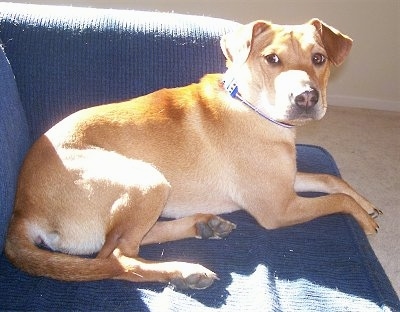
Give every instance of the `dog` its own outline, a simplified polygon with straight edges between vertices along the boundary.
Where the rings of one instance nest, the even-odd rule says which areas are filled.
[[[68,281],[80,281],[104,279],[121,279],[136,282],[149,281],[170,283],[180,288],[202,289],[209,287],[218,278],[216,274],[199,264],[149,261],[138,257],[139,246],[188,238],[224,238],[237,226],[217,215],[244,209],[266,230],[302,223],[318,217],[336,213],[346,213],[352,215],[368,235],[379,230],[375,219],[381,212],[340,178],[322,174],[299,173],[296,169],[295,128],[313,120],[321,120],[327,109],[326,90],[331,65],[340,66],[353,46],[350,38],[316,18],[302,25],[279,25],[259,20],[243,26],[221,38],[221,49],[227,60],[227,73],[205,75],[199,83],[172,89],[164,89],[129,101],[93,107],[76,112],[58,123],[38,139],[27,154],[20,173],[14,208],[5,245],[5,254],[14,265],[30,274]],[[315,198],[301,198],[296,192],[322,191],[329,195]],[[79,256],[98,253],[94,259]],[[172,221],[160,221],[159,217],[169,217]]]

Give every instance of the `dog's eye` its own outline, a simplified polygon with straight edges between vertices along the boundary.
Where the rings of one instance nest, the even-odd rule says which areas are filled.
[[[325,63],[326,62],[326,58],[323,54],[319,53],[315,53],[312,57],[312,61],[314,65],[321,65]]]
[[[275,65],[280,64],[281,62],[279,58],[276,54],[269,54],[271,55],[267,55],[265,58],[268,63]]]

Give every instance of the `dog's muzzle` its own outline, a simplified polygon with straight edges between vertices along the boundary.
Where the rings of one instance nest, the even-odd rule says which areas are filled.
[[[281,113],[281,120],[285,120],[291,124],[300,125],[309,120],[317,120],[321,119],[325,112],[324,103],[320,102],[323,100],[320,90],[316,88],[309,75],[305,71],[297,70],[289,70],[278,75],[275,79],[275,103],[278,104],[276,108],[277,114]]]

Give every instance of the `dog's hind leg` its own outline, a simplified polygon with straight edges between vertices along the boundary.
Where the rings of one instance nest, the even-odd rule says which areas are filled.
[[[121,194],[119,198],[114,203],[112,209],[112,215],[110,219],[110,224],[106,235],[105,242],[98,254],[96,258],[105,258],[112,254],[117,247],[125,256],[134,257],[138,255],[140,243],[145,235],[154,225],[159,217],[169,195],[169,185],[165,183],[161,183],[157,186],[152,186],[152,188],[144,192],[135,188],[126,193]]]
[[[138,257],[138,250],[140,241],[143,235],[146,231],[141,220],[137,218],[136,222],[130,222],[130,227],[125,230],[115,230],[113,234],[107,235],[107,240],[105,246],[108,245],[108,248],[117,246],[108,257],[117,261],[124,269],[126,272],[115,277],[115,279],[123,279],[136,282],[154,281],[159,282],[168,282],[180,289],[192,288],[193,289],[201,289],[209,287],[217,278],[215,273],[200,265],[191,263],[172,261],[166,262],[150,261]],[[138,235],[138,228],[141,228],[140,235]],[[114,233],[121,233],[119,236]],[[167,237],[170,234],[166,233]]]
[[[138,256],[140,244],[147,233],[155,227],[159,228],[160,223],[156,223],[168,198],[169,192],[169,185],[166,183],[162,183],[149,189],[145,188],[145,192],[139,190],[134,188],[116,200],[112,210],[114,211],[104,245],[98,254],[96,258],[106,258],[111,260],[123,268],[123,273],[113,277],[116,279],[121,279],[138,282],[169,282],[180,288],[185,288],[202,289],[211,285],[217,277],[215,273],[198,264],[187,263],[183,262],[165,262],[151,261],[143,259]],[[167,233],[165,233],[166,237],[173,238]]]
[[[136,257],[126,257],[119,249],[115,249],[113,254],[109,256],[125,269],[124,273],[114,277],[114,279],[119,279],[137,282],[166,282],[171,284],[180,289],[204,289],[212,285],[214,281],[218,279],[215,273],[211,271],[199,264],[175,261],[163,262],[151,261]]]

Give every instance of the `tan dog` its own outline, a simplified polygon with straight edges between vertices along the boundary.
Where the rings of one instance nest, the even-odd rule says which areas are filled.
[[[172,282],[180,287],[205,288],[212,284],[217,275],[200,265],[177,262],[151,262],[138,257],[139,245],[189,238],[219,238],[228,235],[235,225],[215,215],[244,208],[266,229],[288,226],[329,214],[350,213],[367,233],[376,233],[378,226],[372,217],[381,213],[342,180],[333,176],[296,173],[295,132],[293,127],[311,120],[322,118],[326,110],[326,90],[330,64],[341,65],[353,44],[350,39],[315,18],[306,24],[297,26],[281,26],[262,21],[253,22],[224,37],[220,44],[228,62],[228,74],[207,75],[197,84],[175,89],[166,89],[126,102],[89,108],[75,113],[54,126],[35,143],[28,154],[21,171],[13,216],[10,224],[5,252],[13,264],[31,274],[76,281],[111,278],[138,281]],[[296,195],[300,191],[319,191],[333,194],[316,198],[303,198]],[[96,259],[81,258],[75,255],[97,253]],[[158,222],[160,216],[177,218],[173,221]],[[57,253],[42,249],[37,245],[43,245]]]

